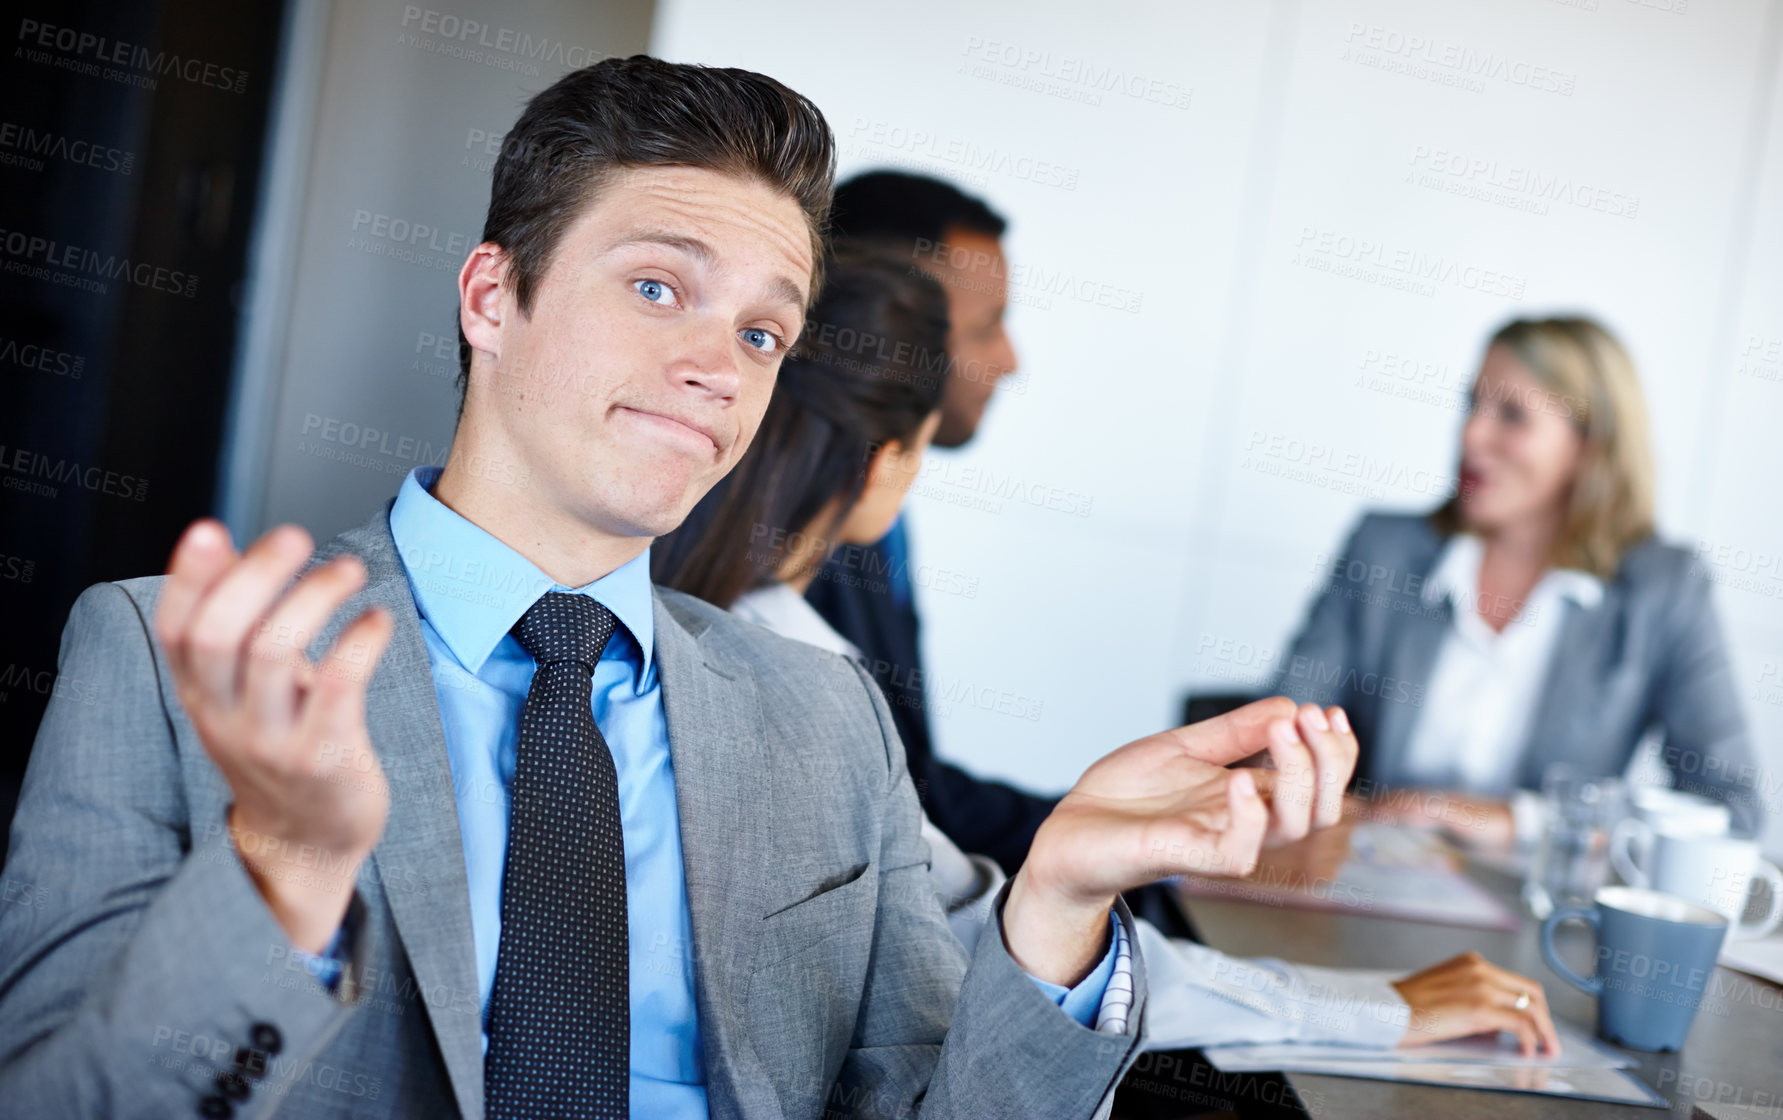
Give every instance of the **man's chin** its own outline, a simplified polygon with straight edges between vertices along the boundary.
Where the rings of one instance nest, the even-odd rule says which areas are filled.
[[[982,411],[978,415],[968,419],[945,418],[930,441],[932,447],[946,450],[955,449],[966,445],[974,438],[982,418]]]
[[[624,504],[610,510],[613,519],[623,525],[626,535],[654,537],[662,536],[678,528],[686,519],[699,499],[710,486],[685,485],[672,489],[666,486],[658,489],[647,482],[631,489]]]

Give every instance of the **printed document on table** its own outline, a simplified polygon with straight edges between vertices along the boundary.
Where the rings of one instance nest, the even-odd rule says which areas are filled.
[[[1520,927],[1520,918],[1464,873],[1456,852],[1427,831],[1373,822],[1357,825],[1352,834],[1350,855],[1331,878],[1272,880],[1262,875],[1236,880],[1185,876],[1180,880],[1182,893],[1190,897],[1211,897],[1262,902],[1276,906],[1351,913],[1379,917],[1509,931]]]
[[[1458,1088],[1528,1093],[1668,1109],[1669,1103],[1626,1070],[1599,1068],[1522,1068],[1476,1063],[1456,1064],[1382,1061],[1378,1062],[1331,1062],[1283,1071]]]
[[[1472,1064],[1514,1069],[1567,1068],[1620,1068],[1633,1064],[1629,1057],[1569,1023],[1557,1020],[1555,1024],[1561,1045],[1558,1055],[1542,1052],[1527,1058],[1520,1053],[1514,1036],[1507,1033],[1481,1035],[1422,1046],[1386,1051],[1325,1043],[1238,1044],[1206,1048],[1205,1055],[1215,1067],[1225,1072],[1300,1070],[1311,1064],[1352,1062],[1363,1063]],[[1392,978],[1398,974],[1382,972],[1382,978]]]

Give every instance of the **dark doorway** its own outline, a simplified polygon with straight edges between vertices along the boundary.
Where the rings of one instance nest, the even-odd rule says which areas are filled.
[[[117,0],[22,5],[7,23],[9,46],[0,67],[0,451],[0,819],[9,822],[36,728],[51,694],[102,690],[103,683],[56,680],[60,631],[75,597],[92,582],[159,573],[181,527],[214,508],[229,390],[285,5],[281,0]]]

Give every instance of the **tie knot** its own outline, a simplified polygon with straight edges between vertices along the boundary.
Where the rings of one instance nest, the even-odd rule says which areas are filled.
[[[548,592],[533,605],[512,628],[513,635],[541,667],[553,662],[574,661],[583,664],[591,673],[617,626],[617,619],[610,610],[590,596],[560,592]]]

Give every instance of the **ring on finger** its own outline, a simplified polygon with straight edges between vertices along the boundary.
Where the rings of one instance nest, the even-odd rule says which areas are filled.
[[[1522,1011],[1527,1009],[1531,1002],[1531,994],[1526,990],[1518,992],[1517,997],[1513,1005],[1514,1009],[1518,1011]]]

